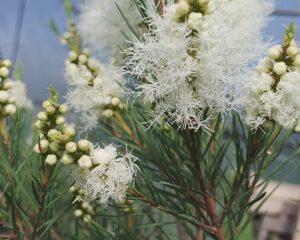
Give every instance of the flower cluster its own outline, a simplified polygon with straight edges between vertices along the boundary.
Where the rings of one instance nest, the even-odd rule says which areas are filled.
[[[282,45],[273,45],[268,51],[268,56],[261,61],[257,68],[257,71],[253,74],[252,79],[248,84],[249,92],[246,102],[246,122],[254,129],[256,129],[268,121],[271,120],[276,122],[285,128],[294,128],[300,118],[300,99],[297,93],[300,89],[300,52],[293,37],[294,33],[293,26],[292,24],[287,30],[284,42]]]
[[[92,143],[84,138],[74,143],[75,129],[66,124],[64,116],[68,109],[65,103],[61,105],[57,104],[57,96],[53,90],[52,95],[48,100],[43,102],[44,111],[37,114],[38,120],[34,123],[39,132],[39,142],[34,146],[34,151],[42,155],[46,164],[52,166],[56,164],[59,158],[64,165],[76,164],[76,183],[71,189],[77,196],[77,200],[82,201],[91,201],[95,200],[105,204],[111,199],[116,201],[120,201],[125,197],[127,189],[132,182],[136,173],[137,167],[135,163],[136,158],[129,153],[122,155],[118,153],[116,147],[109,145],[104,148],[94,147]]]
[[[11,65],[11,61],[4,59],[0,59],[0,118],[6,117],[15,114],[17,109],[15,104],[16,98],[10,92],[13,86],[13,82],[8,78],[10,70],[9,69]]]
[[[121,50],[126,44],[126,36],[130,36],[131,34],[130,30],[127,24],[124,20],[118,8],[121,9],[122,13],[127,17],[131,27],[136,29],[139,33],[138,26],[141,20],[141,16],[133,0],[118,0],[114,1],[108,0],[85,0],[80,10],[78,26],[79,31],[85,45],[86,45],[99,54],[108,56],[108,58],[113,57],[120,60]]]
[[[43,102],[43,107],[44,111],[38,113],[37,120],[34,125],[38,129],[39,135],[38,143],[35,145],[34,150],[36,153],[41,154],[44,158],[46,164],[52,166],[56,164],[59,158],[63,163],[68,164],[73,162],[72,160],[66,157],[66,153],[68,144],[75,136],[75,130],[73,127],[66,125],[64,115],[68,111],[68,107],[64,104],[60,105],[56,103],[56,96],[50,96],[52,97]]]
[[[85,155],[80,158],[78,162],[77,176],[77,180],[74,186],[74,191],[78,192],[78,200],[85,199],[92,201],[96,201],[103,204],[107,204],[111,200],[118,202],[122,201],[126,195],[127,190],[129,186],[133,181],[137,170],[137,167],[135,163],[136,159],[134,156],[129,153],[122,155],[118,154],[116,147],[109,145],[103,148],[97,147],[92,148],[89,155]]]
[[[223,114],[240,106],[240,98],[244,92],[243,85],[249,74],[249,65],[266,49],[266,45],[260,35],[260,31],[264,25],[268,15],[272,10],[272,6],[269,1],[251,0],[247,1],[239,0],[202,0],[196,1],[182,0],[177,3],[167,5],[163,16],[159,16],[154,7],[148,7],[148,14],[149,18],[145,19],[151,26],[149,32],[143,34],[142,38],[133,40],[130,48],[125,51],[127,55],[124,72],[131,75],[135,82],[135,94],[141,98],[143,102],[150,103],[153,109],[153,123],[160,123],[165,120],[179,128],[195,129],[208,127],[208,120],[220,113]]]
[[[94,209],[90,202],[84,201],[80,201],[82,202],[77,202],[76,205],[74,212],[74,216],[79,219],[83,220],[85,223],[89,223],[91,221],[92,217],[93,213],[94,215]],[[70,193],[71,192],[75,194],[76,194],[76,190],[74,186],[73,185],[70,189]]]
[[[80,113],[82,122],[85,129],[93,128],[101,117],[108,118],[113,117],[114,113],[123,110],[126,105],[122,102],[123,92],[119,82],[121,82],[122,78],[117,67],[115,67],[113,62],[106,65],[101,64],[98,60],[92,57],[89,49],[85,48],[81,49],[80,44],[80,40],[77,34],[76,29],[74,24],[70,25],[68,37],[66,40],[69,45],[70,50],[68,58],[65,63],[65,77],[70,87],[66,97],[69,105],[75,112]]]

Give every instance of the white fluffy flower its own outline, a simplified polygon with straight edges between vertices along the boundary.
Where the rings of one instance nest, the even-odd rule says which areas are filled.
[[[95,51],[100,53],[107,52],[107,56],[112,56],[119,57],[121,52],[120,48],[124,47],[127,39],[124,35],[130,36],[131,32],[118,9],[116,4],[119,6],[122,12],[128,19],[133,28],[135,28],[139,33],[138,26],[141,16],[133,0],[85,0],[81,8],[81,12],[79,17],[78,28],[84,42],[86,44]]]
[[[292,128],[296,125],[300,118],[300,98],[298,93],[300,90],[300,71],[292,71],[284,74],[281,78],[275,89],[274,88],[274,80],[269,74],[261,73],[262,74],[255,73],[248,86],[250,90],[246,102],[246,115],[245,122],[254,129],[256,129],[260,126],[267,120],[272,120],[276,121],[285,128]]]
[[[297,71],[289,72],[284,75],[281,79],[277,87],[277,92],[278,96],[282,99],[282,105],[276,113],[275,118],[282,126],[286,128],[290,128],[294,127],[297,122],[299,121],[300,117],[300,97],[298,93],[300,92],[300,70]]]
[[[85,129],[89,129],[94,127],[102,116],[105,110],[105,106],[111,104],[113,98],[115,97],[122,98],[123,94],[123,90],[119,84],[121,82],[122,78],[121,74],[118,68],[112,62],[106,65],[101,65],[97,60],[97,65],[101,66],[99,74],[97,78],[97,83],[95,82],[94,86],[89,86],[88,82],[92,77],[89,71],[85,65],[66,64],[65,77],[68,82],[70,86],[66,96],[69,106],[77,113],[81,115],[81,119]]]
[[[178,23],[172,20],[173,4],[166,8],[165,18],[159,17],[155,11],[149,10],[150,19],[152,26],[150,32],[144,34],[142,40],[134,39],[131,47],[126,50],[127,57],[125,71],[134,77],[138,77],[143,82],[136,85],[137,95],[142,97],[144,102],[152,103],[155,107],[153,111],[153,122],[160,122],[164,119],[171,123],[175,123],[179,127],[197,129],[201,127],[206,127],[208,119],[219,113],[225,113],[232,109],[236,109],[240,102],[240,97],[244,92],[243,86],[249,74],[248,67],[265,49],[266,45],[261,37],[260,32],[272,7],[269,1],[251,0],[247,1],[241,0],[215,0],[215,9],[210,14],[203,17],[203,23],[198,33],[191,34],[190,30],[185,23]]]
[[[18,80],[17,81],[13,81],[13,85],[11,89],[9,90],[11,95],[12,96],[14,97],[16,106],[19,108],[30,109],[34,108],[33,107],[32,101],[27,97],[27,93],[26,86],[23,81]]]
[[[137,169],[135,162],[137,159],[129,153],[123,156],[116,154],[116,149],[113,145],[109,145],[102,149],[100,148],[95,148],[91,153],[93,161],[96,165],[91,171],[85,172],[76,184],[82,189],[84,190],[84,197],[90,201],[96,200],[97,201],[104,204],[108,203],[111,200],[120,201],[126,196],[126,192],[129,186],[134,180]]]

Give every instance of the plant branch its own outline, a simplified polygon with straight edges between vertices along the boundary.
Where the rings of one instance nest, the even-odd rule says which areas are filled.
[[[194,164],[196,171],[196,173],[201,191],[203,191],[206,208],[207,213],[210,217],[211,223],[215,230],[213,234],[218,237],[219,240],[224,240],[224,237],[222,229],[221,223],[219,220],[216,210],[215,202],[213,198],[211,193],[209,193],[208,188],[206,184],[203,176],[202,173],[199,160],[197,158],[197,152],[196,139],[195,132],[192,130],[188,130],[188,135],[190,136],[188,144],[190,152],[190,156],[192,161]]]
[[[175,216],[176,217],[178,217],[179,216],[172,211],[160,205],[153,200],[145,196],[141,193],[132,188],[128,191],[131,195],[131,196],[135,197],[147,204],[151,206],[159,209],[162,210],[162,211]],[[187,218],[183,218],[183,216],[180,216],[182,219],[192,224],[193,225],[195,225],[206,231],[211,233],[214,234],[218,231],[217,230],[215,227],[199,222],[196,223]]]
[[[164,12],[164,0],[155,0],[155,3],[157,7],[158,12],[160,16],[163,16]]]
[[[115,117],[116,121],[121,129],[131,138],[134,143],[142,149],[144,148],[143,144],[138,140],[132,131],[126,123],[122,117],[119,113],[115,113]]]
[[[9,167],[7,171],[8,180],[10,188],[11,198],[12,199],[11,204],[11,214],[14,231],[17,229],[19,231],[24,232],[24,228],[19,216],[18,215],[16,209],[14,195],[14,190],[13,169],[12,171],[13,160],[10,147],[10,140],[5,121],[5,119],[1,119],[0,122],[0,130],[4,149],[6,153],[8,160]]]
[[[29,239],[34,240],[35,240],[37,232],[37,231],[41,218],[45,206],[47,191],[49,183],[49,170],[47,167],[43,166],[43,174],[41,177],[41,185],[40,202],[39,200],[40,205],[38,211],[37,216],[34,222],[34,225],[31,238]]]

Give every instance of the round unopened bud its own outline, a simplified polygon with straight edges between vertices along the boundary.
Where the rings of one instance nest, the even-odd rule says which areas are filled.
[[[298,52],[298,48],[294,46],[289,46],[291,47],[288,47],[287,51],[287,55],[291,57],[292,57],[296,56]]]
[[[48,120],[48,116],[47,116],[46,112],[39,112],[37,116],[38,119],[42,121],[47,121]]]
[[[293,65],[296,67],[300,67],[300,55],[296,55],[293,61]]]
[[[63,114],[67,113],[68,111],[68,106],[65,104],[61,104],[59,107],[59,112]]]
[[[93,85],[97,87],[102,85],[102,80],[98,75],[95,79],[94,77],[93,84]]]
[[[34,125],[36,128],[41,130],[42,129],[45,127],[45,122],[43,122],[39,120],[37,120],[34,124]]]
[[[79,195],[82,195],[86,192],[82,189],[79,189],[78,191]]]
[[[259,66],[258,65],[258,70],[262,72],[270,72],[272,70],[273,66],[273,60],[269,58],[265,58],[261,60]]]
[[[120,103],[120,99],[117,97],[113,97],[111,101],[112,105],[115,106],[116,106]]]
[[[69,192],[75,193],[74,192],[76,191],[76,187],[74,185],[69,188]]]
[[[86,55],[86,56],[90,56],[91,55],[91,51],[87,48],[84,48],[82,51],[82,53]]]
[[[293,38],[290,42],[290,46],[296,47],[296,42]]]
[[[88,140],[84,139],[82,139],[78,141],[78,149],[82,151],[86,152],[90,151],[91,144]]]
[[[0,67],[0,77],[6,78],[7,76],[8,78],[9,73],[9,69],[6,67]]]
[[[48,137],[50,138],[54,138],[58,136],[59,134],[58,130],[54,129],[50,129],[47,134]]]
[[[287,64],[286,66],[285,62],[279,62],[275,63],[273,67],[273,71],[278,75],[284,75],[282,74],[286,73],[287,69]]]
[[[176,7],[176,17],[179,18],[188,13],[190,8],[189,4],[187,2],[183,1],[184,2],[179,2]]]
[[[279,47],[274,46],[272,47],[268,50],[268,56],[272,59],[276,59],[280,57],[281,55],[280,49],[277,48]]]
[[[11,89],[12,88],[14,84],[13,85],[13,81],[9,80],[5,80],[7,81],[4,81],[3,85],[3,89],[6,90]]]
[[[187,25],[190,29],[199,31],[201,28],[203,24],[203,15],[201,13],[197,13],[193,12],[191,13],[190,13],[187,23]]]
[[[69,54],[69,58],[72,62],[73,61],[77,60],[78,54],[74,51],[70,51]]]
[[[64,154],[61,159],[61,162],[66,165],[71,164],[73,163],[73,159],[71,155],[67,154]]]
[[[199,0],[199,4],[201,5],[205,5],[209,3],[209,0]]]
[[[83,211],[80,209],[76,209],[74,212],[74,216],[78,218],[79,218],[83,215]]]
[[[46,164],[50,165],[51,166],[55,165],[57,163],[57,159],[56,155],[52,154],[51,154],[47,155],[47,156],[45,160]]]
[[[90,156],[84,155],[78,160],[78,164],[80,168],[84,169],[88,169],[92,167],[92,160]]]
[[[1,90],[0,91],[0,103],[4,103],[8,101],[9,97],[9,95],[7,91]]]
[[[205,12],[206,14],[210,14],[213,13],[214,9],[215,11],[216,6],[214,2],[210,1],[209,1],[207,5],[205,7]]]
[[[12,65],[11,61],[6,59],[7,60],[3,60],[2,63],[2,65],[8,68]]]
[[[61,116],[58,116],[56,119],[56,124],[59,125],[63,125],[65,122],[65,118]]]
[[[60,144],[56,142],[51,142],[50,145],[50,150],[53,152],[58,153],[60,150]]]
[[[47,100],[42,103],[43,108],[48,108],[46,107],[52,106],[52,103],[49,101]]]
[[[82,56],[81,54],[78,58],[79,63],[82,64],[86,64],[88,60],[87,56],[82,54]]]
[[[300,124],[297,124],[294,129],[295,132],[300,133]]]
[[[75,153],[77,150],[77,144],[74,142],[68,142],[65,147],[66,151],[69,153]]]
[[[15,114],[17,110],[16,106],[12,104],[7,104],[9,105],[4,106],[4,114],[7,115],[11,115]]]
[[[169,131],[171,128],[171,127],[168,123],[164,123],[163,126],[162,126],[165,131]]]
[[[49,142],[47,140],[43,139],[39,141],[39,143],[35,145],[34,150],[35,152],[41,154],[39,153],[44,153],[48,151],[49,147]]]
[[[53,106],[49,106],[45,108],[45,112],[49,115],[51,115],[55,113],[55,107]]]
[[[70,137],[70,138],[75,136],[76,132],[75,128],[70,126],[68,126],[64,128],[63,131],[64,134]]]
[[[91,220],[91,216],[89,215],[85,215],[83,216],[83,220],[85,223],[89,223]]]
[[[102,115],[107,118],[111,118],[113,115],[113,111],[111,109],[108,109],[104,110],[104,111]]]
[[[126,109],[124,108],[126,107],[125,103],[120,102],[119,106],[118,106],[120,110]]]
[[[91,206],[90,205],[88,202],[83,202],[81,205],[81,206],[83,209],[87,209]]]
[[[90,58],[87,63],[88,67],[93,70],[97,70],[99,67],[99,65],[98,61],[94,60],[96,59]]]

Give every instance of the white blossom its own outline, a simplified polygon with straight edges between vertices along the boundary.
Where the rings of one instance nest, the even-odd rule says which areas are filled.
[[[250,81],[249,84],[249,94],[247,95],[246,112],[245,122],[254,129],[256,129],[262,125],[266,120],[272,120],[276,121],[285,128],[292,128],[296,125],[300,118],[300,98],[298,93],[300,90],[300,70],[295,71],[291,71],[284,74],[281,78],[275,89],[271,87],[274,86],[274,80],[269,74],[263,73],[256,73]]]
[[[193,22],[181,23],[174,21],[174,13],[182,15],[187,12],[185,8],[183,13],[177,9],[180,5],[170,5],[166,7],[164,18],[160,17],[151,7],[148,11],[151,29],[148,33],[144,33],[141,39],[132,39],[132,46],[125,51],[127,55],[125,73],[129,73],[133,79],[138,78],[141,82],[137,83],[135,87],[137,96],[141,97],[144,102],[153,104],[154,108],[152,113],[153,119],[152,123],[159,122],[165,119],[170,123],[174,123],[180,128],[197,129],[201,127],[207,128],[207,121],[219,113],[223,114],[238,107],[240,103],[240,97],[244,92],[244,83],[249,76],[249,66],[265,49],[267,44],[263,41],[260,32],[266,21],[268,14],[273,10],[269,1],[251,0],[247,1],[241,0],[215,0],[208,14],[203,16],[202,24],[200,17],[195,18],[191,13],[190,17]],[[191,34],[190,28],[198,30]]]
[[[296,71],[292,71],[287,73],[283,76],[278,84],[277,88],[277,92],[278,96],[282,99],[282,106],[277,110],[275,114],[275,118],[283,127],[288,128],[292,128],[297,123],[300,118],[300,98],[299,94],[300,88],[300,68]]]
[[[27,96],[27,91],[25,83],[19,80],[15,80],[17,81],[13,81],[13,83],[12,87],[9,91],[11,96],[13,96],[15,100],[15,103],[18,108],[22,108],[30,110],[31,109],[33,109],[33,104],[31,100]]]
[[[129,153],[124,154],[126,155],[118,155],[115,146],[109,145],[103,148],[96,147],[92,150],[91,154],[93,162],[95,166],[92,170],[83,172],[79,177],[79,181],[76,182],[76,186],[84,190],[84,196],[87,200],[91,201],[95,200],[103,204],[107,204],[111,199],[118,202],[125,198],[128,187],[133,183],[136,172],[138,168],[134,162],[138,159]]]
[[[97,65],[99,70],[96,78],[101,80],[95,81],[93,86],[88,85],[88,81],[92,79],[92,75],[86,65],[76,65],[72,63],[66,64],[65,77],[69,84],[69,88],[66,97],[68,105],[77,113],[79,114],[85,130],[95,127],[98,121],[104,114],[106,106],[111,104],[114,97],[119,99],[123,97],[123,90],[120,85],[122,78],[121,74],[118,68],[111,62],[106,65],[102,65],[98,60],[94,59],[94,66]]]
[[[141,16],[135,4],[134,0],[85,0],[81,8],[78,25],[79,31],[84,43],[93,50],[103,54],[105,51],[108,56],[120,57],[121,49],[125,47],[127,38],[123,35],[131,36],[130,28],[128,27],[116,5],[117,4],[130,23],[131,26],[139,33],[138,26],[141,19]]]

